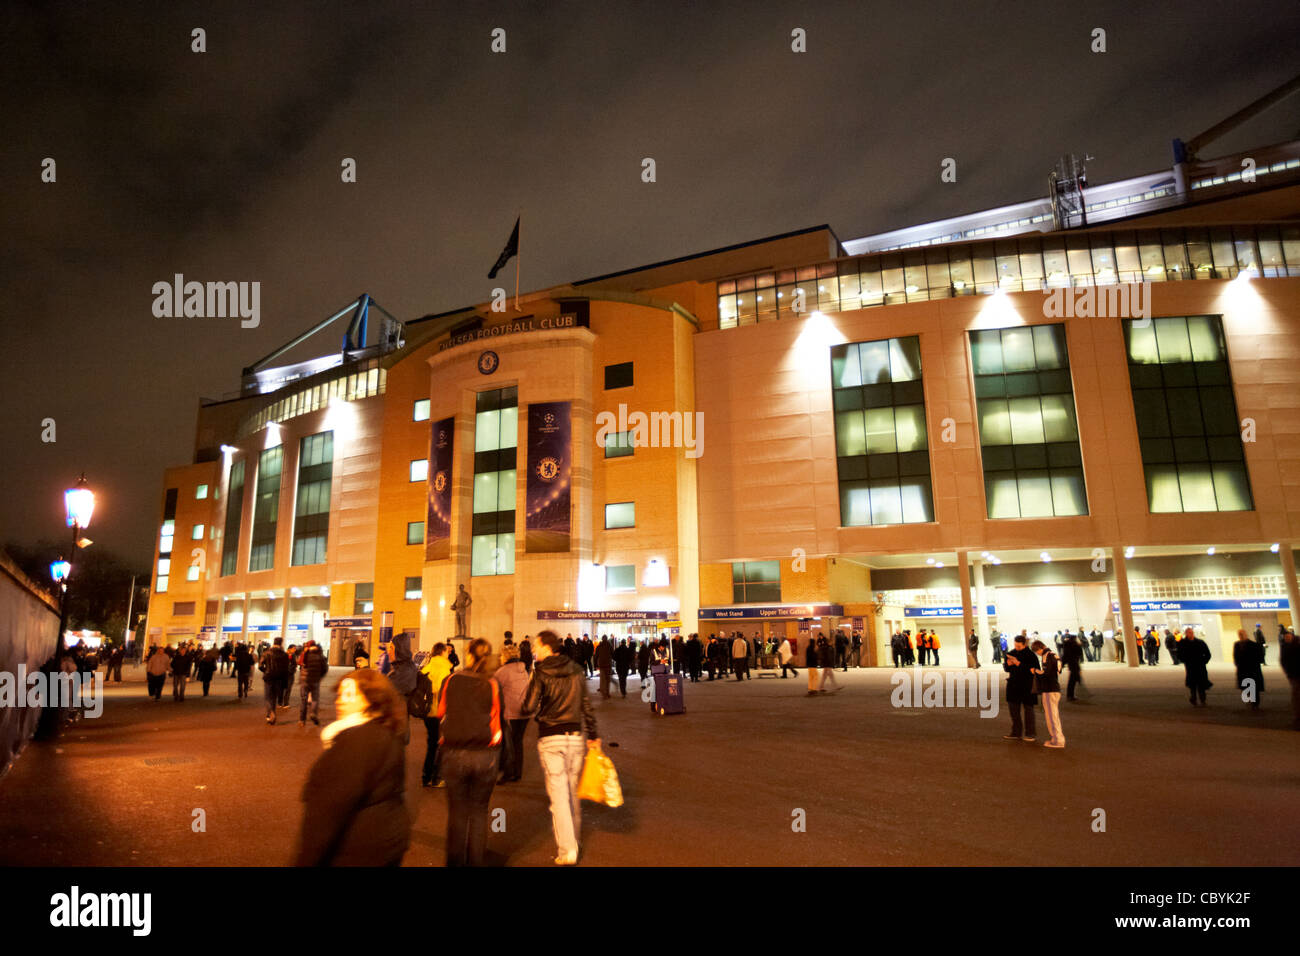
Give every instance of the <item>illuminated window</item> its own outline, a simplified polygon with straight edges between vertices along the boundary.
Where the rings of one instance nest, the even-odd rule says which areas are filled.
[[[429,420],[430,416],[430,399],[419,399],[414,402],[413,413],[413,421],[420,422]]]
[[[605,566],[605,588],[606,592],[625,591],[632,591],[636,589],[635,565],[621,565],[617,566]]]
[[[192,527],[192,540],[202,540],[203,538],[205,527],[203,524],[197,524]]]
[[[428,459],[420,459],[418,460],[411,460],[409,468],[409,482],[422,482],[427,480],[428,474]]]
[[[471,551],[471,576],[509,575],[514,572],[518,426],[518,403],[516,387],[480,392],[476,397],[475,443]]]
[[[605,508],[605,529],[612,529],[631,528],[635,526],[635,502],[622,502],[618,503],[607,504]]]
[[[195,498],[197,500],[207,499],[209,487],[207,484],[199,484],[196,489]]]
[[[407,527],[407,544],[410,545],[424,544],[425,524],[424,520],[415,522],[408,522]]]

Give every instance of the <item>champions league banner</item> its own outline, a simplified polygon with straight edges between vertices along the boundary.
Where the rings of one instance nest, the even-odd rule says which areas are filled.
[[[525,548],[526,552],[567,552],[570,548],[571,412],[571,404],[567,402],[530,403],[528,415],[528,470],[526,499]]]
[[[450,557],[450,519],[452,467],[454,447],[454,418],[448,417],[432,424],[430,463],[428,482],[428,503],[426,525],[426,560],[444,559]]]

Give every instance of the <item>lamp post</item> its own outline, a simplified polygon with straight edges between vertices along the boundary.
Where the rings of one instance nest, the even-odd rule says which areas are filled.
[[[81,532],[89,525],[95,506],[95,495],[88,487],[83,473],[74,487],[65,490],[65,508],[67,524],[71,529],[71,554],[74,559],[78,548],[90,545],[90,540],[81,538]],[[68,580],[72,567],[72,562],[62,558],[51,564],[51,574],[62,588],[59,630],[54,658],[56,671],[65,653],[64,636],[68,621]]]

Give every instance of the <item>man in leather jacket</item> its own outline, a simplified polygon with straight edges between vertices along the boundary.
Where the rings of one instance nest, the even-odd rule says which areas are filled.
[[[581,812],[577,793],[587,748],[600,748],[594,711],[586,689],[584,668],[561,652],[562,641],[554,631],[544,630],[537,637],[533,673],[526,693],[522,712],[535,718],[538,724],[538,750],[550,804],[557,849],[556,864],[573,865],[578,859]]]

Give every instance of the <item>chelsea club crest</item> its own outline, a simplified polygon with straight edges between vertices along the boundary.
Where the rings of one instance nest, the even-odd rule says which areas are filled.
[[[537,469],[538,477],[547,482],[553,481],[558,476],[559,470],[559,463],[554,457],[548,456],[543,458],[538,462]]]
[[[485,375],[492,374],[499,367],[499,357],[494,351],[486,350],[480,354],[477,365],[479,372]]]

